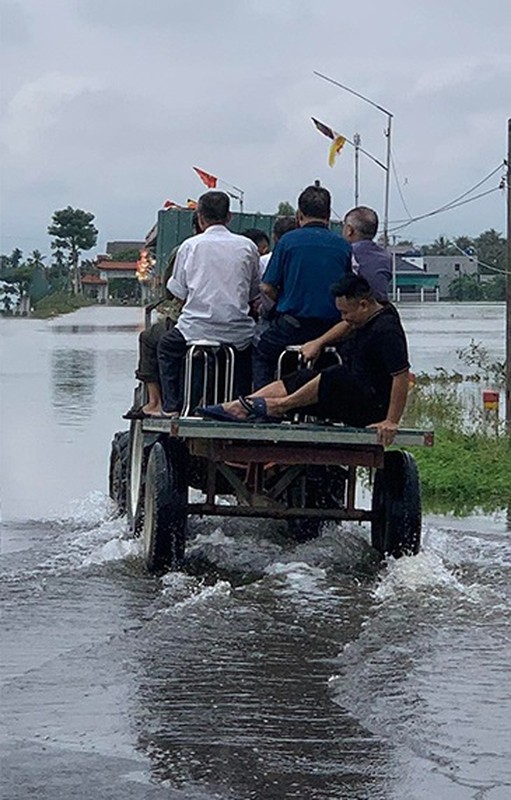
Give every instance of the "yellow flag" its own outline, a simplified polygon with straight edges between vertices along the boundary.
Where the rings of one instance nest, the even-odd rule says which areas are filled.
[[[333,167],[335,163],[337,155],[339,154],[343,147],[346,141],[345,137],[341,135],[337,135],[333,141],[329,149],[328,163],[330,167]]]

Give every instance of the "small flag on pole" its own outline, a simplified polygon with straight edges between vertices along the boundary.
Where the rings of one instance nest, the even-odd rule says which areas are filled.
[[[197,201],[189,198],[187,201],[187,209],[194,210],[198,209],[197,208]]]
[[[181,208],[181,206],[173,201],[172,201],[168,199],[163,203],[163,208],[167,210],[170,209],[177,208]]]
[[[208,173],[201,169],[196,167],[192,167],[197,174],[201,180],[208,188],[212,189],[217,186],[217,177],[213,176],[212,174]]]
[[[346,137],[341,135],[328,126],[314,118],[311,118],[318,131],[329,138],[333,140],[329,149],[328,162],[330,167],[334,166],[336,158],[342,149],[346,141]]]

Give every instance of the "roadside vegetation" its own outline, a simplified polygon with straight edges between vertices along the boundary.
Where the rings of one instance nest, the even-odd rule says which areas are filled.
[[[419,375],[411,391],[403,424],[410,427],[435,429],[435,444],[433,448],[412,449],[420,470],[425,511],[441,513],[451,512],[462,515],[478,509],[487,513],[511,507],[511,438],[505,434],[504,427],[494,411],[484,411],[482,407],[482,390],[488,388],[502,388],[504,384],[504,365],[499,362],[492,362],[486,350],[473,341],[468,348],[458,351],[459,358],[474,371],[464,376],[457,372],[449,373],[439,369],[436,375]]]

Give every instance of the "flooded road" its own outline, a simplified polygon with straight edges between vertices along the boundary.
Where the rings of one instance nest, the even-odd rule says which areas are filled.
[[[330,525],[316,542],[292,546],[276,522],[193,520],[187,570],[157,579],[146,576],[140,557],[140,543],[128,538],[124,520],[115,518],[105,491],[109,443],[131,401],[138,309],[97,307],[50,322],[0,319],[2,552],[0,562],[0,595],[2,603],[2,796],[11,800],[131,799],[204,800],[345,800],[507,800],[511,795],[511,640],[509,532],[503,515],[462,519],[426,517],[422,554],[378,568],[363,527]],[[402,307],[415,370],[461,369],[454,351],[476,338],[500,359],[503,352],[504,310],[502,305],[451,306]]]

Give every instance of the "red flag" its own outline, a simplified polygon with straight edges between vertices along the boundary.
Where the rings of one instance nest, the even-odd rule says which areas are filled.
[[[164,209],[181,208],[181,206],[173,201],[172,201],[168,199],[164,202],[163,207]]]
[[[199,177],[206,186],[211,189],[215,188],[217,185],[217,178],[211,174],[206,172],[199,168],[193,167]]]

